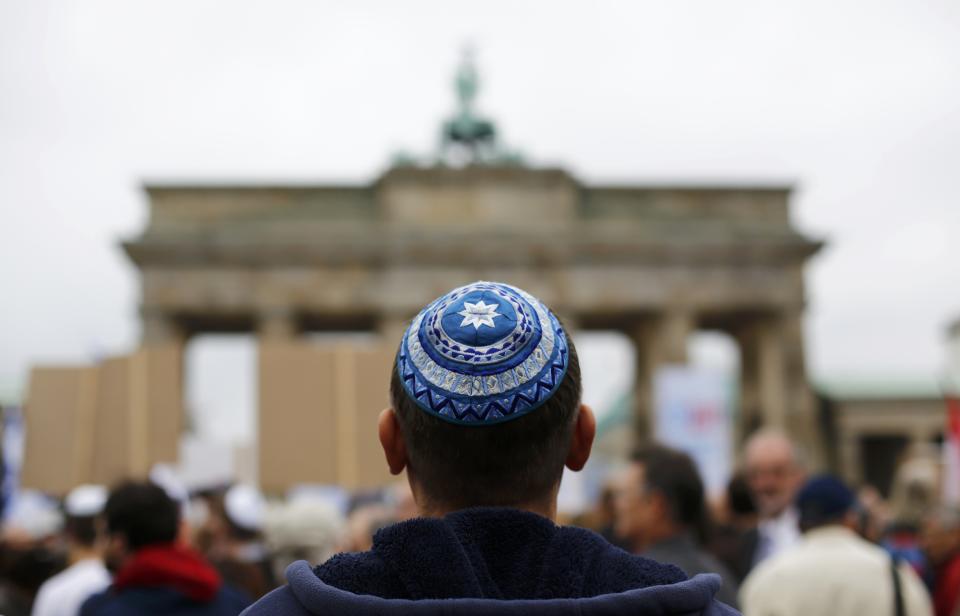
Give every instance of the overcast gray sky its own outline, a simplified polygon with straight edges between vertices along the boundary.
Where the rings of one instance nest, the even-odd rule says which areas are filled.
[[[479,107],[498,120],[505,140],[538,164],[563,164],[584,181],[787,181],[797,186],[792,205],[796,225],[829,246],[809,267],[808,361],[815,378],[934,379],[942,368],[944,326],[960,314],[960,5],[954,1],[830,1],[516,2],[274,0],[255,2],[89,0],[68,2],[0,0],[0,279],[4,298],[0,326],[0,388],[17,389],[33,362],[78,361],[130,349],[138,340],[137,279],[117,243],[138,233],[147,220],[143,179],[274,181],[372,180],[396,150],[428,151],[440,121],[454,106],[450,80],[463,44],[473,43],[483,77]]]

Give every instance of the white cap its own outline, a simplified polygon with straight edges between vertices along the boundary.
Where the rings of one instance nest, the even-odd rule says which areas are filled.
[[[95,516],[103,511],[108,495],[106,487],[99,485],[86,484],[77,487],[70,491],[64,502],[64,509],[67,515],[78,517]]]
[[[259,531],[263,528],[266,512],[266,502],[262,494],[255,488],[246,484],[236,484],[227,491],[224,498],[224,510],[231,522],[244,529],[254,531]]]
[[[267,545],[273,550],[281,553],[286,551],[301,552],[305,547],[309,552],[308,562],[322,562],[332,555],[336,547],[341,541],[346,521],[333,503],[315,499],[301,499],[271,507],[266,520],[264,532]],[[305,558],[299,555],[295,558]]]
[[[297,484],[287,490],[287,503],[294,503],[305,502],[326,504],[332,507],[340,514],[345,516],[348,510],[350,496],[348,492],[339,486],[312,484]]]

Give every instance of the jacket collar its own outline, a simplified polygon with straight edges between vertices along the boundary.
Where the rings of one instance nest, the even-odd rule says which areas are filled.
[[[714,597],[722,582],[717,574],[701,574],[687,581],[583,598],[532,600],[525,599],[507,600],[478,598],[409,600],[405,599],[386,599],[370,595],[355,594],[326,584],[316,576],[307,561],[298,561],[287,567],[286,576],[291,590],[298,602],[310,613],[323,614],[351,614],[355,616],[405,616],[458,614],[475,615],[498,613],[528,616],[580,616],[626,614],[648,614],[662,616],[684,614],[700,614],[714,616],[737,616],[734,610],[713,601]]]
[[[818,543],[826,541],[848,540],[855,540],[860,537],[851,530],[839,524],[830,524],[808,530],[804,535],[804,541]]]

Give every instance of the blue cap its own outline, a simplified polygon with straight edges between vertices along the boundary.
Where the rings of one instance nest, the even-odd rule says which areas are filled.
[[[475,282],[452,291],[431,303],[412,321],[401,342],[397,358],[397,369],[406,392],[422,410],[451,423],[467,425],[488,425],[516,419],[538,409],[552,396],[562,382],[568,366],[568,346],[566,336],[556,317],[538,300],[521,289],[496,282]]]
[[[806,483],[798,493],[795,502],[801,521],[820,522],[835,518],[840,517],[852,509],[856,503],[855,495],[841,480],[831,475],[824,474],[813,478]]]

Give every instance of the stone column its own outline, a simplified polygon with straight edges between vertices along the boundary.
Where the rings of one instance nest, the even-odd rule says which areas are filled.
[[[783,345],[786,392],[786,429],[803,447],[812,470],[824,469],[828,462],[822,427],[818,423],[817,402],[809,382],[806,369],[803,327],[803,306],[792,306],[784,311],[779,320]]]
[[[735,430],[737,442],[741,442],[754,428],[762,426],[786,431],[803,448],[815,468],[824,464],[823,448],[816,423],[815,402],[807,380],[804,357],[801,310],[791,310],[753,317],[735,331],[735,336],[741,348],[741,415]]]
[[[741,425],[737,427],[741,438],[755,425],[786,429],[787,406],[785,346],[781,324],[778,318],[770,316],[757,316],[738,329],[735,336],[741,348]]]
[[[741,444],[753,429],[762,423],[762,415],[759,391],[759,355],[757,345],[755,344],[756,332],[755,328],[749,327],[741,327],[734,331],[733,335],[740,349],[739,402],[739,409],[735,415],[736,419],[733,429],[733,436],[735,445]]]
[[[685,364],[687,360],[687,341],[689,334],[695,329],[695,321],[692,312],[684,308],[677,308],[653,317],[642,320],[628,333],[634,342],[636,349],[636,373],[634,391],[634,429],[637,442],[652,438],[655,428],[653,420],[654,402],[654,382],[657,369],[665,365],[674,364]]]
[[[758,366],[758,393],[763,422],[767,426],[785,430],[787,426],[787,392],[785,344],[781,321],[776,318],[769,318],[758,323],[757,337],[756,341]]]
[[[288,308],[276,307],[262,310],[259,315],[257,334],[260,340],[279,341],[290,341],[295,339],[297,335],[297,328],[295,319],[292,311]]]
[[[858,431],[846,426],[841,429],[838,441],[838,454],[841,477],[851,485],[857,485],[863,480],[862,455],[861,450],[862,434]]]
[[[177,324],[175,319],[171,313],[159,308],[144,306],[141,310],[142,321],[143,325],[141,338],[143,346],[161,345],[173,343],[183,343],[185,338],[182,328]]]

